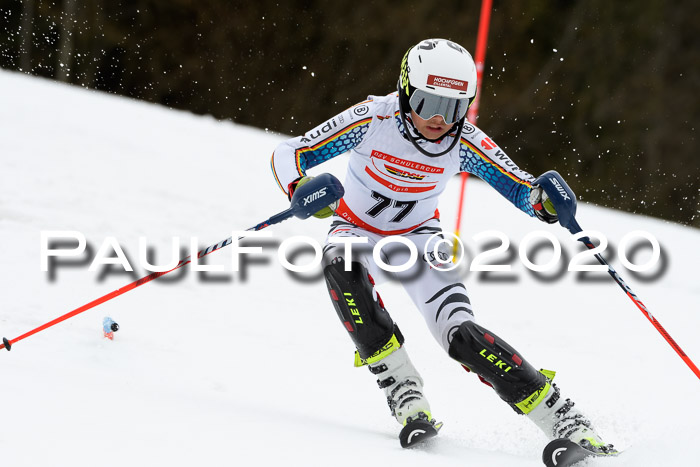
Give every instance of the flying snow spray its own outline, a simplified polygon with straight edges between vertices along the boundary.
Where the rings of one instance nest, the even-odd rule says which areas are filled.
[[[114,332],[119,331],[119,325],[110,317],[105,317],[103,320],[103,327],[104,337],[109,338],[107,339],[113,340],[114,336]]]

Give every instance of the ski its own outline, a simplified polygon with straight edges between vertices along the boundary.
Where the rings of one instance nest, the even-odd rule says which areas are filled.
[[[543,452],[542,459],[544,463],[547,467],[568,467],[573,466],[582,461],[595,457],[610,457],[618,455],[618,451],[612,450],[608,452],[598,452],[587,449],[567,439],[556,439],[547,444]]]
[[[418,419],[408,422],[402,429],[399,435],[400,443],[403,448],[411,448],[423,443],[425,441],[436,436],[443,424],[441,422],[435,423],[418,417]]]

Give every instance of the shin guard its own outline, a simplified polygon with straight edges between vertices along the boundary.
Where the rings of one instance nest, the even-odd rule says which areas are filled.
[[[543,371],[538,371],[520,356],[517,351],[500,338],[472,321],[468,321],[461,324],[453,336],[450,344],[449,355],[468,369],[478,374],[480,378],[493,388],[499,396],[519,413],[528,413],[537,406],[549,391],[551,379],[555,376],[553,372]]]
[[[351,262],[351,271],[345,271],[345,262],[342,257],[337,257],[324,267],[324,274],[329,292],[338,316],[348,332],[356,347],[360,360],[355,362],[357,366],[377,360],[383,356],[399,348],[403,341],[403,337],[383,305],[381,299],[374,288],[373,281],[366,268],[360,262]]]

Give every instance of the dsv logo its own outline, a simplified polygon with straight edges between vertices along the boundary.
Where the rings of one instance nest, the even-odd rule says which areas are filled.
[[[307,196],[303,199],[303,205],[306,206],[322,197],[326,196],[326,187],[323,187],[317,191]]]

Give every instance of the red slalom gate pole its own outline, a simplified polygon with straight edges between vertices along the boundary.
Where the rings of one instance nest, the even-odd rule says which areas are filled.
[[[476,47],[475,63],[477,71],[477,91],[475,99],[468,111],[467,117],[470,123],[474,124],[478,114],[480,99],[486,49],[492,6],[492,0],[482,0]]]
[[[468,110],[467,118],[470,123],[475,124],[478,113],[481,92],[481,88],[489,26],[492,7],[492,0],[482,0],[476,47],[475,63],[477,72],[477,89],[476,96],[474,101]],[[461,172],[461,182],[457,216],[455,231],[455,235],[459,237],[464,198],[464,194],[467,180],[469,175],[467,172]],[[457,243],[455,241],[455,251],[457,247]]]

